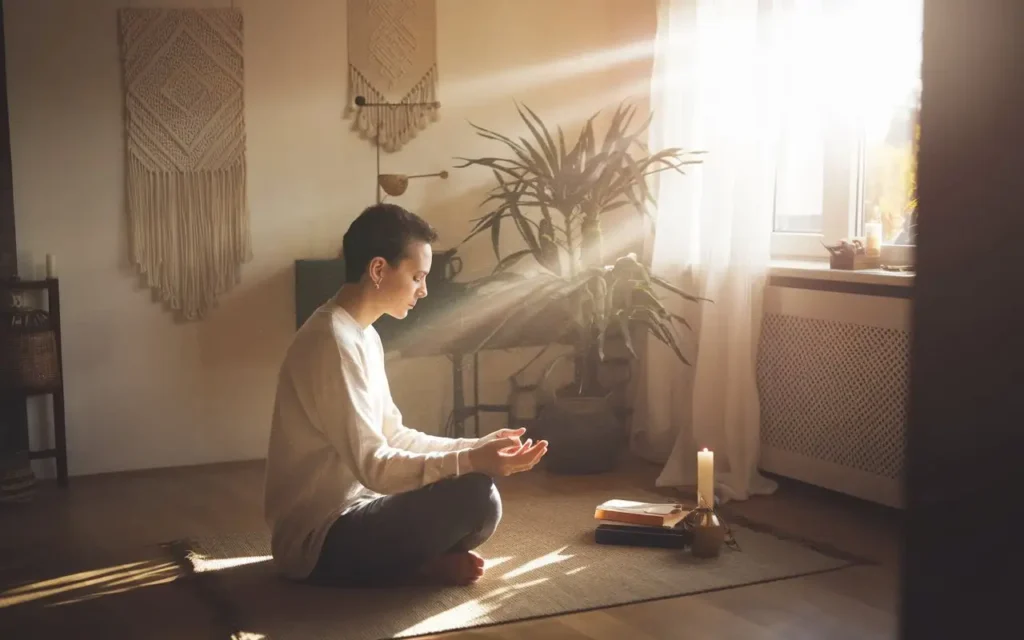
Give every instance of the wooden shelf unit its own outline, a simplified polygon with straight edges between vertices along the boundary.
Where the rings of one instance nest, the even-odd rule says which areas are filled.
[[[40,387],[21,388],[8,386],[0,389],[0,393],[12,398],[25,401],[30,397],[48,395],[52,398],[53,411],[54,447],[40,450],[29,450],[29,459],[55,459],[58,486],[64,487],[68,486],[68,474],[64,390],[61,319],[59,285],[59,279],[49,278],[42,280],[24,280],[15,278],[0,281],[0,288],[5,293],[36,291],[46,293],[45,298],[50,326],[55,334],[58,371],[58,380],[56,384]]]

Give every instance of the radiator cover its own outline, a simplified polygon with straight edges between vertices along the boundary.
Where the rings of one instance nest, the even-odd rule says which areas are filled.
[[[853,322],[817,317],[781,312],[767,312],[764,317],[757,367],[761,404],[762,469],[891,506],[901,507],[909,385],[910,339],[906,329]]]

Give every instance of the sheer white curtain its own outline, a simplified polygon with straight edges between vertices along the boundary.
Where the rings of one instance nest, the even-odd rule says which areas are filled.
[[[668,302],[694,326],[685,350],[694,366],[682,365],[662,343],[648,339],[646,356],[640,368],[632,446],[639,454],[665,463],[658,486],[695,486],[697,451],[705,447],[714,451],[717,494],[726,501],[774,491],[776,485],[758,473],[761,419],[756,362],[773,229],[820,220],[825,207],[846,207],[848,198],[825,197],[830,186],[850,181],[846,171],[858,138],[863,145],[884,135],[896,106],[912,88],[919,72],[921,0],[659,0],[651,96],[651,149],[677,148],[706,151],[703,163],[682,176],[670,171],[657,174],[653,187],[658,202],[655,229],[647,251],[655,273],[714,302],[697,305]],[[844,236],[848,229],[821,229]]]
[[[674,309],[692,323],[694,340],[685,351],[696,356],[692,368],[681,363],[659,343],[649,339],[641,373],[633,445],[639,454],[666,461],[658,486],[695,486],[697,451],[706,447],[715,453],[716,491],[722,500],[745,499],[753,494],[773,492],[776,484],[759,474],[760,409],[755,371],[763,295],[769,261],[782,123],[779,67],[775,64],[770,27],[760,0],[660,0],[652,92],[651,149],[678,147],[705,151],[704,162],[683,176],[663,171],[656,182],[656,230],[650,250],[653,272],[714,302],[697,305],[687,304]]]

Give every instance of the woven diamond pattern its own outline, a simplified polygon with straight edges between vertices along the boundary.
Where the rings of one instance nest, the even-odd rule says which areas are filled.
[[[152,171],[222,170],[240,162],[245,147],[243,28],[242,12],[232,9],[173,10],[150,8],[121,9],[126,100],[126,114],[129,150]]]
[[[766,313],[758,361],[758,378],[761,397],[762,423],[762,441],[764,445],[891,479],[901,479],[904,469],[905,427],[909,394],[909,335],[906,331]]]

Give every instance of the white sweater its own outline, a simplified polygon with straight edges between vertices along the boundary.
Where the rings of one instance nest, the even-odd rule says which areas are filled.
[[[307,578],[317,562],[326,533],[336,518],[360,503],[378,496],[409,491],[448,477],[469,472],[468,451],[478,440],[445,438],[429,435],[406,427],[390,393],[380,337],[372,326],[364,329],[338,304],[329,302],[318,309],[297,332],[280,368],[267,456],[264,505],[276,569],[285,576],[296,579]]]

